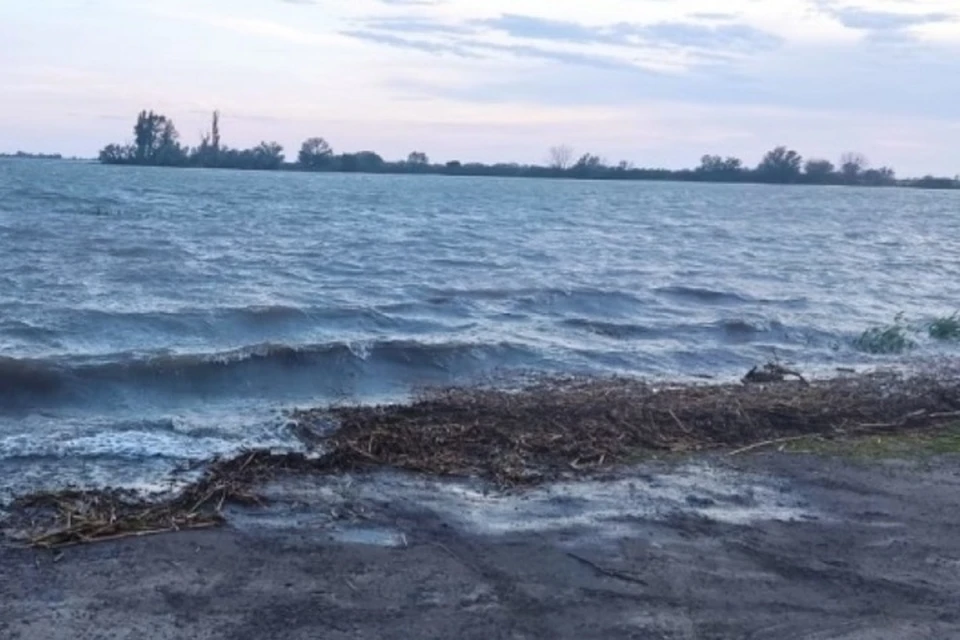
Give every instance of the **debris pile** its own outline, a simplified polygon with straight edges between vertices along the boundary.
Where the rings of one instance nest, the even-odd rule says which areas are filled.
[[[464,388],[434,392],[411,404],[298,412],[294,418],[303,423],[335,417],[341,427],[328,438],[328,464],[340,471],[389,467],[436,475],[477,475],[507,486],[549,479],[563,473],[617,464],[646,452],[688,452],[709,449],[742,447],[775,439],[803,435],[833,435],[929,426],[960,419],[960,379],[946,375],[905,377],[894,374],[882,373],[817,381],[781,379],[770,384],[687,385],[662,387],[631,379],[545,381],[518,392]]]
[[[960,420],[960,377],[955,372],[907,376],[888,372],[808,382],[796,372],[765,367],[740,384],[661,386],[631,378],[543,380],[520,390],[457,388],[429,392],[410,404],[324,408],[291,413],[297,434],[310,433],[308,446],[320,449],[315,456],[254,451],[211,462],[201,479],[174,495],[152,502],[123,491],[64,492],[23,497],[13,506],[18,520],[32,533],[25,537],[33,546],[54,547],[122,537],[215,526],[223,522],[222,506],[228,503],[257,504],[256,485],[283,473],[326,474],[391,468],[440,476],[478,476],[503,486],[524,485],[621,464],[651,453],[728,449],[749,450],[777,440],[810,435],[834,436],[935,427]]]

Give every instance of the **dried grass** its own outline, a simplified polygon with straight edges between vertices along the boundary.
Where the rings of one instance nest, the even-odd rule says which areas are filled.
[[[429,395],[412,404],[299,412],[295,418],[304,423],[334,416],[342,426],[328,440],[330,463],[341,469],[391,467],[438,475],[478,475],[505,485],[538,481],[561,472],[617,464],[643,451],[682,452],[746,446],[785,437],[926,426],[960,417],[960,388],[955,377],[947,375],[903,377],[891,373],[809,382],[805,380],[763,384],[657,387],[641,381],[624,379],[548,382],[517,392],[483,389],[451,389]]]

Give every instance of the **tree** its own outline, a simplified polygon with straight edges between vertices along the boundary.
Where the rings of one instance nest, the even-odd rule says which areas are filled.
[[[421,166],[425,166],[429,164],[429,159],[426,153],[417,151],[409,153],[406,163],[410,165]]]
[[[804,172],[809,182],[817,184],[826,184],[831,182],[835,173],[835,167],[832,162],[822,159],[810,159],[805,163]]]
[[[179,134],[176,129],[172,120],[168,119],[164,119],[151,163],[162,166],[184,166],[188,163],[189,157],[188,151],[179,144]]]
[[[325,139],[318,137],[313,137],[304,141],[298,155],[298,162],[303,168],[311,170],[318,170],[328,165],[333,153],[332,149]]]
[[[220,116],[220,111],[215,110],[212,117],[211,134],[211,148],[215,156],[219,152],[221,145],[221,139],[219,126]]]
[[[339,170],[343,172],[358,172],[358,163],[356,154],[350,153],[344,153],[339,156]]]
[[[357,170],[365,172],[378,172],[383,170],[385,163],[384,159],[377,153],[370,151],[361,151],[355,154]]]
[[[257,147],[252,150],[253,156],[253,168],[265,170],[274,170],[278,169],[282,166],[284,159],[283,146],[276,142],[261,142]]]
[[[740,178],[743,170],[742,162],[739,158],[733,157],[722,158],[718,155],[704,155],[701,159],[701,163],[694,172],[713,180],[731,181]]]
[[[135,146],[135,155],[138,162],[148,164],[153,160],[159,146],[162,135],[167,135],[168,144],[174,131],[171,123],[168,129],[168,123],[165,116],[149,111],[141,111],[134,128]]]
[[[843,176],[848,183],[856,183],[861,173],[869,167],[869,161],[863,154],[856,152],[847,152],[842,155],[841,160],[840,169]]]
[[[796,182],[800,176],[803,159],[799,153],[782,146],[778,146],[766,154],[757,168],[758,177],[765,182],[786,183]]]
[[[153,112],[141,111],[134,126],[135,143],[134,148],[134,162],[138,164],[150,165],[181,166],[187,163],[188,155],[186,151],[179,143],[179,135],[172,121],[165,116]]]
[[[869,169],[863,172],[860,177],[860,183],[869,186],[891,186],[896,184],[896,178],[894,170],[888,167],[882,167],[878,169]]]
[[[550,167],[559,170],[564,171],[570,168],[574,155],[574,149],[570,146],[565,144],[549,148],[549,157]]]
[[[99,161],[104,164],[126,164],[130,163],[135,159],[136,149],[130,145],[126,145],[110,144],[100,151],[99,156]]]
[[[221,146],[221,138],[219,125],[220,115],[219,111],[214,111],[212,118],[211,130],[202,134],[200,144],[190,155],[190,161],[192,165],[203,167],[219,167],[222,163],[220,158]]]
[[[582,177],[590,177],[598,175],[607,169],[603,161],[599,156],[588,153],[582,155],[570,169],[575,175]]]
[[[701,165],[695,170],[708,173],[714,172],[735,171],[742,169],[742,161],[734,157],[729,157],[725,159],[718,155],[704,155],[701,159]]]

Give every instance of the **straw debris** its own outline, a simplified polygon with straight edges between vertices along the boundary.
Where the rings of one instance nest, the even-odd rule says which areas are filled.
[[[254,491],[255,484],[266,480],[285,469],[295,469],[303,460],[302,455],[278,456],[266,451],[250,451],[233,458],[213,460],[200,480],[172,496],[151,500],[130,491],[111,489],[88,491],[69,490],[55,493],[41,493],[18,498],[13,505],[17,530],[30,532],[18,537],[35,547],[56,548],[92,542],[219,526],[225,522],[222,511],[224,503],[261,504]]]
[[[742,447],[793,436],[833,435],[929,426],[960,418],[960,388],[955,377],[946,375],[905,377],[892,374],[877,374],[816,381],[782,379],[770,384],[689,385],[660,387],[630,379],[547,382],[516,392],[488,389],[452,389],[433,393],[412,404],[299,412],[295,418],[306,423],[333,415],[341,427],[328,438],[329,462],[340,469],[396,468],[437,475],[477,475],[506,486],[541,481],[564,473],[614,465],[634,458],[641,452],[681,452]]]
[[[392,468],[439,476],[479,476],[503,486],[525,485],[624,463],[648,453],[727,449],[739,453],[809,435],[835,436],[933,427],[960,419],[960,375],[942,373],[910,376],[887,373],[842,377],[824,381],[788,380],[776,375],[770,384],[754,380],[740,384],[659,386],[635,379],[546,380],[519,390],[456,388],[429,392],[410,404],[325,408],[291,413],[294,433],[310,433],[310,444],[322,448],[319,456],[248,451],[233,458],[213,460],[200,480],[167,499],[149,501],[122,491],[68,492],[30,496],[19,500],[14,509],[20,519],[28,518],[29,544],[49,547],[219,525],[224,521],[223,506],[231,503],[260,504],[256,486],[282,473],[324,474]],[[339,427],[330,432],[331,421]]]

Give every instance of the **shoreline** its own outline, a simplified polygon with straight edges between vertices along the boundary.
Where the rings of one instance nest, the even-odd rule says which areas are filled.
[[[232,171],[300,174],[419,176],[486,178],[501,178],[527,180],[565,180],[595,182],[620,182],[690,184],[776,186],[793,187],[833,187],[883,189],[905,189],[927,191],[960,191],[960,182],[953,178],[929,176],[918,178],[899,179],[892,183],[886,184],[831,182],[810,182],[806,181],[782,182],[745,178],[735,179],[713,178],[697,175],[694,170],[665,170],[681,174],[677,177],[659,175],[657,169],[645,170],[658,175],[638,177],[618,175],[614,172],[606,175],[579,175],[567,172],[559,174],[543,167],[529,166],[519,166],[517,171],[510,173],[486,172],[482,170],[470,171],[467,164],[456,170],[449,170],[442,166],[432,170],[412,171],[402,168],[394,169],[364,170],[306,169],[294,164],[274,168],[214,166],[186,166],[103,162],[95,158],[34,158],[0,155],[0,160],[19,161],[25,160],[55,162],[71,162],[93,164],[103,166],[212,171]]]
[[[730,180],[701,177],[693,174],[674,177],[660,175],[640,177],[619,176],[615,174],[600,176],[545,172],[544,176],[536,173],[486,173],[482,171],[473,172],[466,170],[449,171],[441,169],[428,171],[390,170],[359,170],[355,171],[306,169],[295,165],[285,166],[274,169],[234,167],[145,165],[122,163],[105,163],[93,159],[80,161],[98,164],[102,166],[211,171],[233,171],[301,174],[344,175],[374,176],[378,175],[419,177],[426,176],[454,178],[482,178],[532,180],[566,180],[584,182],[614,182],[727,185],[742,185],[784,187],[832,187],[878,189],[903,189],[927,191],[960,191],[960,183],[956,179],[933,177],[903,179],[891,184],[849,184],[841,182],[774,182],[757,179],[744,179]],[[527,167],[534,170],[539,167]]]
[[[9,510],[9,518],[20,525],[20,542],[51,548],[125,537],[220,526],[229,523],[224,510],[232,505],[259,505],[259,489],[277,477],[331,478],[344,475],[402,471],[426,478],[473,478],[496,490],[525,490],[554,482],[589,478],[654,458],[674,458],[719,451],[739,455],[811,440],[840,441],[861,436],[923,434],[960,422],[960,376],[953,370],[913,374],[878,372],[820,380],[792,379],[792,371],[770,366],[751,372],[742,383],[657,385],[631,378],[545,379],[514,390],[476,387],[428,391],[409,403],[378,406],[336,406],[290,412],[288,427],[304,446],[304,453],[279,453],[268,450],[248,450],[231,457],[208,460],[200,478],[175,492],[160,496],[144,496],[123,489],[65,490],[16,497]]]

